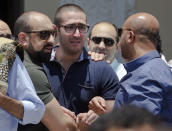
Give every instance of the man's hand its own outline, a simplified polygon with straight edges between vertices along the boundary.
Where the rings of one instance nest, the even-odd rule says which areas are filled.
[[[66,115],[70,117],[74,120],[76,120],[76,118],[75,113],[62,106],[61,107],[62,110],[65,114]]]
[[[76,123],[70,116],[65,114],[65,118],[66,128],[65,130],[68,131],[79,131],[79,130]]]
[[[90,58],[94,61],[101,61],[105,59],[105,55],[102,53],[97,52],[93,51],[88,51],[88,54],[92,57]]]
[[[78,127],[80,130],[81,131],[86,131],[89,125],[90,125],[99,117],[94,111],[90,110],[86,113],[81,113],[77,115],[76,122],[78,126]]]
[[[97,96],[93,98],[92,98],[90,102],[89,103],[89,109],[94,111],[94,112],[98,114],[102,114],[106,112],[107,108],[106,106],[106,102],[102,97],[98,96]]]

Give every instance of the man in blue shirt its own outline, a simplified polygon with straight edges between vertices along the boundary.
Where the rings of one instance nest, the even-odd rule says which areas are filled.
[[[6,72],[7,70],[2,68],[6,63],[7,61],[2,61],[2,57],[3,57],[2,53],[8,49],[2,48],[4,49],[1,48],[1,76],[0,80],[2,81],[2,79],[4,80],[2,76],[2,74],[7,73],[8,76],[6,76],[8,81],[8,85],[7,93],[5,94],[0,92],[0,130],[7,131],[16,131],[17,129],[18,121],[22,124],[26,124],[30,123],[34,124],[38,123],[42,119],[45,109],[43,102],[40,100],[35,91],[33,85],[27,72],[18,55],[16,55],[16,58],[10,70],[10,72]],[[7,45],[13,45],[14,41],[6,38],[11,38],[11,31],[9,27],[4,21],[0,20],[0,37],[1,35],[0,41],[1,47],[6,44]],[[12,49],[10,53],[10,51],[7,53],[12,54]],[[2,87],[2,85],[1,85],[1,89],[6,87]]]
[[[72,4],[67,4],[57,9],[55,19],[55,23],[57,27],[57,32],[60,46],[56,50],[56,55],[55,60],[59,62],[54,61],[49,64],[45,64],[45,69],[47,73],[51,86],[53,93],[61,105],[71,111],[75,112],[75,116],[80,113],[84,113],[89,111],[88,106],[89,101],[95,96],[99,95],[105,98],[108,110],[112,110],[114,102],[115,96],[119,86],[118,79],[116,75],[113,71],[111,67],[105,61],[99,62],[95,62],[90,59],[87,52],[84,47],[85,38],[89,27],[86,21],[86,15],[82,8],[76,5]],[[81,119],[81,114],[79,119]],[[83,117],[86,115],[85,113]]]
[[[159,116],[163,118],[167,122],[172,123],[172,74],[167,64],[160,58],[160,54],[156,51],[156,46],[160,44],[159,27],[159,22],[155,17],[150,14],[146,13],[137,13],[130,16],[125,22],[122,28],[123,29],[119,29],[119,36],[121,36],[120,43],[119,41],[118,45],[121,49],[122,56],[127,62],[124,66],[127,71],[127,75],[122,78],[121,82],[121,86],[117,94],[115,103],[114,108],[115,109],[124,105],[128,104],[132,104],[138,106],[143,107],[147,109],[154,114]]]

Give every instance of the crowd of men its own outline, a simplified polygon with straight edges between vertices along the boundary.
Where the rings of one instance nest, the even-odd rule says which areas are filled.
[[[158,128],[154,126],[156,122],[161,123],[163,129],[166,129],[162,123],[168,124],[172,124],[172,73],[169,66],[161,59],[162,50],[161,49],[161,41],[159,33],[159,22],[153,15],[143,12],[134,14],[128,17],[121,28],[117,28],[114,24],[107,21],[103,21],[96,23],[91,29],[87,39],[87,33],[90,27],[88,23],[86,14],[82,8],[75,4],[64,4],[57,9],[54,19],[54,24],[49,17],[42,13],[34,11],[26,12],[19,16],[14,25],[14,32],[15,40],[8,40],[12,38],[12,34],[6,22],[0,21],[0,37],[5,37],[0,43],[3,44],[6,40],[7,45],[11,44],[15,45],[15,59],[9,70],[4,73],[8,73],[8,88],[6,94],[0,93],[0,127],[5,131],[63,131],[75,131],[79,130],[83,131],[90,130],[115,131],[124,129],[142,130],[156,131]],[[114,54],[120,51],[125,62],[124,64],[119,63]],[[1,55],[4,59],[4,48],[0,48]],[[124,108],[128,105],[135,105],[136,107],[130,107]],[[6,45],[5,51],[10,48]],[[5,63],[2,58],[1,65]],[[58,43],[54,40],[58,37]],[[141,115],[142,111],[146,116]],[[2,71],[0,75],[2,80]],[[9,58],[6,62],[10,62]],[[104,116],[100,115],[108,114]],[[109,112],[113,113],[107,114]],[[140,117],[140,119],[135,118]]]

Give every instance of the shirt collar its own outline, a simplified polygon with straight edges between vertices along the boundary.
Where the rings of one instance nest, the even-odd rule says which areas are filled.
[[[79,62],[87,59],[87,61],[90,57],[88,54],[88,53],[85,47],[83,47],[80,57],[78,61]]]
[[[125,64],[124,65],[124,66],[127,71],[127,72],[131,72],[145,63],[150,60],[156,58],[160,58],[160,54],[155,50],[153,51],[152,51],[134,60]]]

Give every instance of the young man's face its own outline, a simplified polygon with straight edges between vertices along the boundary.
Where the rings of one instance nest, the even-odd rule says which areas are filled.
[[[103,23],[101,24],[99,24],[94,27],[91,33],[91,36],[88,43],[88,47],[90,51],[92,51],[104,54],[105,56],[105,60],[110,62],[111,63],[113,61],[115,52],[116,52],[116,46],[117,42],[116,39],[117,33],[115,29],[112,25]]]
[[[62,13],[61,14],[61,25],[62,26],[58,27],[58,35],[60,43],[60,45],[65,52],[69,54],[77,54],[81,52],[84,45],[85,39],[86,34],[88,30],[88,27],[86,21],[86,16],[83,12],[67,11]]]

